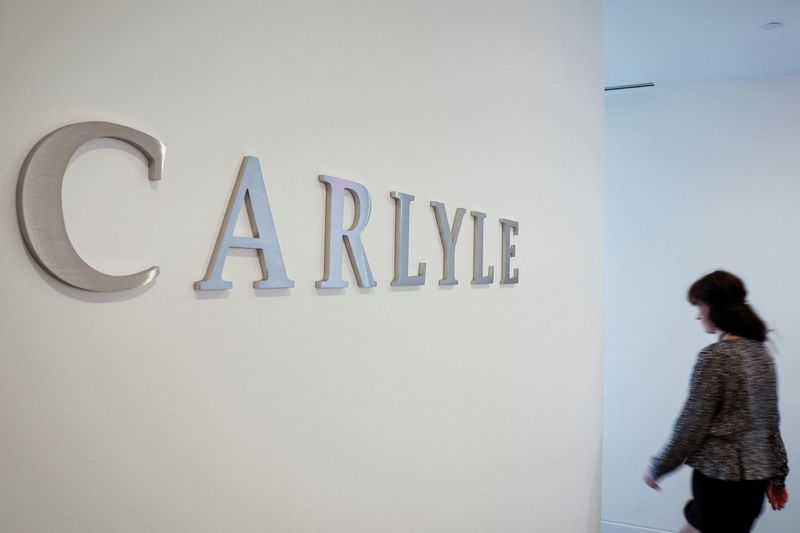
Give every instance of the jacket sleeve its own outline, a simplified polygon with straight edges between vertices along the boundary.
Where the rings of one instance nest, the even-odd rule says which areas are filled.
[[[769,485],[777,487],[785,487],[785,480],[789,471],[787,454],[785,448],[781,435],[778,422],[777,422],[773,431],[771,437],[779,474],[770,480]]]
[[[681,466],[706,438],[723,393],[723,376],[719,358],[710,347],[700,352],[691,378],[688,397],[676,422],[670,438],[658,455],[652,458],[650,472],[655,480]]]

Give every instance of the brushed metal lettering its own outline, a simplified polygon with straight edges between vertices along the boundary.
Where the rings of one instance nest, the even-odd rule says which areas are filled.
[[[506,219],[500,219],[500,223],[502,227],[501,279],[500,284],[514,284],[518,283],[518,279],[519,273],[518,268],[514,268],[513,272],[513,276],[510,276],[510,262],[511,258],[516,257],[516,246],[511,244],[511,234],[518,235],[518,222]]]
[[[426,276],[426,263],[419,263],[417,276],[408,276],[409,246],[410,203],[416,198],[412,195],[393,191],[389,194],[395,201],[396,208],[395,213],[395,242],[394,265],[394,277],[391,283],[392,286],[415,286],[424,285]]]
[[[369,288],[378,286],[371,272],[360,234],[370,220],[371,202],[367,188],[358,183],[330,176],[321,175],[318,179],[326,186],[326,219],[324,273],[323,279],[316,282],[316,288],[346,288],[350,284],[342,279],[342,244],[346,247],[351,264],[359,287]],[[348,230],[343,229],[344,215],[344,195],[347,191],[352,196],[355,206],[354,222]]]
[[[159,272],[159,266],[152,266],[140,272],[127,275],[110,275],[97,271],[83,260],[74,248],[68,236],[63,216],[62,187],[64,176],[71,158],[80,147],[91,140],[102,138],[112,138],[126,143],[137,149],[149,162],[149,180],[160,180],[162,175],[166,147],[158,139],[129,127],[107,122],[84,122],[68,125],[53,131],[41,139],[30,151],[22,167],[17,186],[16,203],[19,226],[26,246],[39,265],[53,277],[73,287],[95,292],[117,292],[141,287],[153,282]]]
[[[471,211],[471,215],[474,220],[473,257],[473,275],[472,284],[479,285],[488,284],[492,284],[494,279],[494,266],[489,266],[487,275],[483,275],[484,249],[484,221],[486,217],[485,213],[475,211]]]
[[[295,283],[288,278],[259,161],[257,157],[247,156],[243,159],[234,189],[229,201],[226,213],[204,278],[194,283],[195,290],[224,290],[232,288],[233,284],[222,279],[222,273],[230,248],[256,249],[263,278],[253,282],[253,287],[258,289],[293,288]],[[241,237],[233,235],[238,217],[244,203],[247,210],[253,237]]]
[[[439,282],[440,285],[457,285],[458,281],[455,277],[455,271],[454,267],[455,259],[455,249],[463,217],[466,211],[464,208],[457,208],[452,228],[448,224],[448,220],[446,210],[442,202],[429,202],[434,211],[441,243],[443,250],[443,277]]]

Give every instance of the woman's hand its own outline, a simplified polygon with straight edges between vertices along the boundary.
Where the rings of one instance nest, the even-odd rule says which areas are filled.
[[[660,486],[657,484],[655,480],[649,472],[645,472],[644,476],[643,474],[643,479],[646,485],[655,490],[661,490]]]
[[[788,492],[785,487],[780,487],[768,486],[766,492],[768,500],[773,510],[779,510],[783,509],[788,501]]]

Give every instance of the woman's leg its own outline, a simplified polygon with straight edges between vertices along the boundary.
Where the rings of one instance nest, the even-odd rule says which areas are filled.
[[[697,487],[693,482],[694,503],[700,511],[698,521],[690,520],[695,524],[700,525],[703,533],[747,533],[751,531],[752,524],[761,513],[763,506],[766,481],[728,481],[709,478],[696,471],[692,479],[697,481]],[[688,532],[697,531],[696,528],[684,530]],[[690,516],[685,513],[688,521]]]
[[[687,522],[686,522],[681,529],[679,533],[701,533],[701,531],[697,529],[692,526]]]

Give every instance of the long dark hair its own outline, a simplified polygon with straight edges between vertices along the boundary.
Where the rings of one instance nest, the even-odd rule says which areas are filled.
[[[718,270],[704,276],[693,283],[688,292],[688,300],[693,305],[700,303],[706,304],[709,309],[709,318],[719,329],[730,334],[751,339],[762,342],[766,340],[768,330],[766,324],[755,312],[746,300],[747,292],[744,284],[740,278],[726,271]]]

